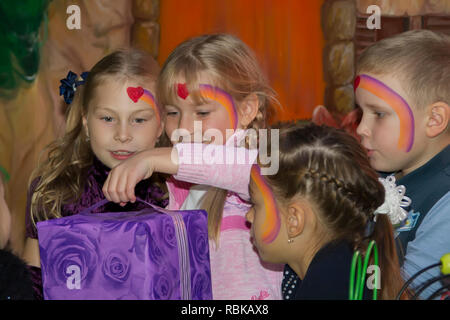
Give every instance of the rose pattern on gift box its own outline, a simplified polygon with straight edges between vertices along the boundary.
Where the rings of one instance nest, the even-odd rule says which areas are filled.
[[[134,212],[86,213],[37,223],[44,287],[44,299],[181,299],[181,279],[190,280],[187,284],[191,299],[212,299],[206,212],[198,210],[180,212],[188,242],[181,246],[185,248],[184,261],[188,261],[187,270],[180,270],[179,240],[172,216],[151,208]],[[79,278],[75,277],[78,272]]]
[[[147,235],[148,237],[148,252],[150,259],[152,263],[158,266],[162,266],[166,261],[166,253],[163,246],[157,241],[155,241],[161,238],[157,237],[151,228],[150,227]]]
[[[175,228],[172,221],[168,219],[164,219],[163,223],[162,232],[162,238],[168,246],[173,248],[176,247],[177,243],[176,234]]]
[[[208,292],[212,290],[209,270],[200,270],[196,272],[195,272],[193,276],[193,282],[192,280],[193,285],[192,292],[193,299],[195,299],[195,297],[199,297],[203,296],[205,292]]]
[[[106,257],[103,262],[103,267],[102,271],[105,276],[113,281],[122,283],[126,281],[128,277],[130,268],[130,263],[128,257],[124,254],[117,250],[112,249]]]
[[[168,300],[172,298],[173,289],[174,285],[172,282],[173,278],[168,275],[168,274],[163,273],[161,274],[157,274],[153,277],[152,281],[153,283],[152,284],[154,299],[159,300]]]
[[[193,253],[192,258],[201,263],[209,259],[209,246],[208,235],[205,231],[201,221],[197,219],[192,219],[191,217],[187,217],[188,222],[187,223],[187,230],[190,235],[189,240],[189,244],[192,249],[193,247]]]
[[[41,252],[44,261],[52,261],[50,265],[42,264],[42,272],[46,274],[53,274],[53,286],[64,286],[70,288],[75,287],[79,287],[79,283],[89,286],[90,281],[94,275],[98,259],[98,245],[96,240],[84,234],[77,229],[69,227],[65,230],[58,233],[48,243],[47,249]],[[62,224],[65,227],[70,226]]]
[[[203,227],[205,223],[207,226],[207,216],[205,212],[203,219],[193,215],[184,215],[183,217],[186,227],[186,231],[189,235],[188,239],[190,248],[189,255],[191,270],[191,274],[192,300],[198,300],[212,290],[211,283],[211,276],[209,264],[209,245],[207,228]]]

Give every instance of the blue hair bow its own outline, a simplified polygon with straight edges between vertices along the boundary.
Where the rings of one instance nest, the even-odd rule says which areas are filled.
[[[59,88],[60,90],[60,95],[64,96],[64,100],[68,105],[72,102],[76,88],[80,85],[84,84],[88,75],[88,72],[83,72],[81,75],[82,80],[78,81],[77,80],[78,77],[76,73],[70,71],[65,79],[61,79],[60,82],[61,84]]]

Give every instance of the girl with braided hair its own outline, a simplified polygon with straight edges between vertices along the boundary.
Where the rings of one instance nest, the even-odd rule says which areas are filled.
[[[394,299],[403,284],[394,242],[392,226],[388,215],[379,215],[374,212],[385,202],[385,189],[378,179],[376,172],[371,168],[366,154],[355,138],[338,129],[314,125],[298,125],[288,124],[280,127],[279,160],[279,171],[274,175],[261,176],[258,170],[253,170],[250,185],[250,195],[254,206],[247,214],[247,220],[252,223],[251,233],[253,242],[263,261],[275,263],[286,263],[282,287],[283,299],[348,299],[349,293],[351,264],[354,251],[359,250],[364,255],[371,240],[375,240],[378,245],[381,282],[377,284],[381,299]],[[364,284],[363,299],[370,299],[372,286]],[[371,258],[369,265],[374,264]]]

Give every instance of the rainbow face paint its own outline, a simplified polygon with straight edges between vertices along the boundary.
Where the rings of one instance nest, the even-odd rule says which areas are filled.
[[[257,188],[261,193],[264,200],[265,216],[264,221],[262,227],[262,241],[266,243],[270,243],[276,239],[278,235],[281,225],[279,212],[276,203],[275,198],[271,189],[266,182],[262,176],[258,165],[253,165],[251,171],[251,178],[254,182]]]
[[[232,96],[223,90],[222,89],[205,84],[199,84],[199,90],[200,94],[204,97],[218,102],[223,106],[224,106],[228,113],[230,120],[231,124],[231,128],[235,130],[237,129],[238,119],[236,107]]]
[[[140,100],[144,101],[145,102],[151,106],[155,112],[158,122],[159,124],[161,120],[160,112],[153,95],[152,96],[151,92],[141,87],[128,87],[127,90],[128,95],[132,101],[136,103]]]
[[[364,74],[355,78],[354,89],[361,88],[366,90],[383,100],[391,106],[398,116],[400,121],[400,134],[397,147],[406,152],[410,151],[414,142],[414,134],[415,130],[413,113],[407,102],[398,94],[393,90],[380,81],[370,76]]]

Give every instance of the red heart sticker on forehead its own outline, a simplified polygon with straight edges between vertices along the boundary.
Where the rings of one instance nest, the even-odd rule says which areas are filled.
[[[182,83],[178,83],[177,86],[177,92],[178,96],[185,100],[189,94],[189,92],[187,88],[186,83],[180,84]]]
[[[360,83],[360,76],[357,76],[354,81],[354,90],[355,92],[358,87]]]
[[[144,93],[144,89],[141,87],[128,87],[127,90],[128,95],[133,102],[137,103],[137,102],[139,99]]]

